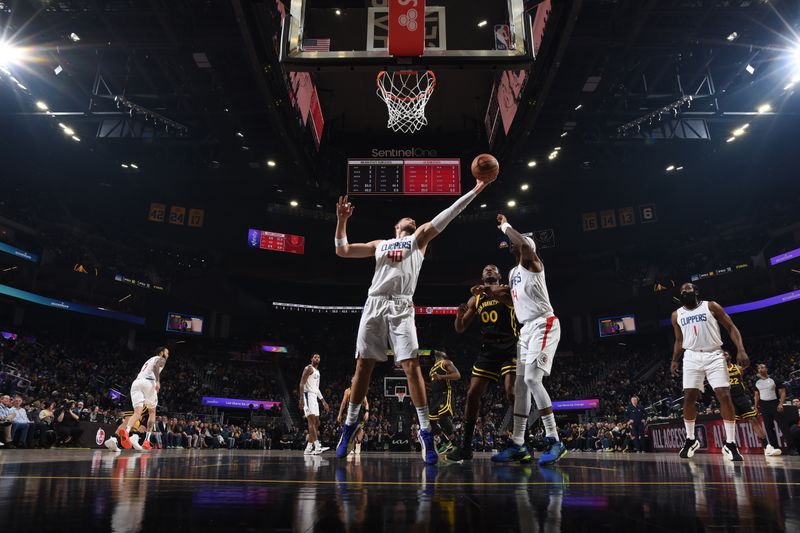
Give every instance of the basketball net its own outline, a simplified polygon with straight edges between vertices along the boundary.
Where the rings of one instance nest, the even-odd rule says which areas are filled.
[[[406,395],[406,392],[405,392],[400,391],[396,393],[396,395],[400,403],[402,403]]]
[[[394,72],[384,71],[379,72],[376,79],[377,95],[386,103],[389,117],[387,127],[395,132],[414,133],[427,124],[427,120],[425,116],[425,107],[433,92],[436,85],[436,77],[432,71],[428,70],[423,72],[411,71],[398,71]]]

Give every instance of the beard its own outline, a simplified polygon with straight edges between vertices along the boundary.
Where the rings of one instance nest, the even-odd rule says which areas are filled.
[[[692,309],[698,306],[699,300],[697,293],[692,292],[690,293],[681,293],[680,298],[679,298],[685,307]]]
[[[490,285],[491,285],[495,284],[499,282],[498,278],[492,277],[484,277],[483,280],[484,283]]]

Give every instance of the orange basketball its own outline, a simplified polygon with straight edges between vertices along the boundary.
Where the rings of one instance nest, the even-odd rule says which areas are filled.
[[[474,177],[480,181],[489,182],[494,181],[497,177],[499,173],[499,164],[496,158],[490,154],[481,154],[476,156],[471,165],[471,171]]]

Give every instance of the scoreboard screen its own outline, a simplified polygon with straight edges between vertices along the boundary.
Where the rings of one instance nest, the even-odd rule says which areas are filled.
[[[248,229],[248,247],[257,248],[267,250],[300,254],[304,254],[304,237],[295,235],[271,232],[255,229]]]
[[[348,159],[348,181],[347,185],[348,195],[460,195],[460,159],[436,159],[406,158],[404,159]]]

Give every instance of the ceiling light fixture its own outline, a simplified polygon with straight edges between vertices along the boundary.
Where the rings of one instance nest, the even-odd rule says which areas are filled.
[[[563,138],[567,136],[568,134],[568,132],[564,132],[561,134],[561,138]]]
[[[341,10],[336,8],[335,13],[337,16],[341,15]]]
[[[299,204],[299,202],[295,200],[293,200],[289,202],[292,207],[297,207]]]
[[[130,167],[134,169],[138,169],[139,168],[137,164],[133,163],[132,164],[131,162]]]
[[[487,207],[487,204],[483,203],[485,204],[480,204],[480,208],[482,208],[482,209]]]
[[[772,111],[772,106],[768,103],[766,103],[759,106],[758,105],[757,112],[760,114],[764,114],[769,112]]]
[[[69,136],[73,136],[75,133],[76,132],[72,129],[68,127],[64,127],[63,130],[64,133]]]
[[[728,143],[733,142],[735,139],[736,141],[736,137],[730,137],[725,141]]]
[[[71,137],[74,141],[79,142],[82,140],[80,138],[74,135]]]
[[[507,206],[510,207],[514,207],[516,206],[516,202],[515,200],[511,200],[507,202]]]
[[[684,167],[682,166],[678,166],[677,168],[676,166],[676,171],[680,171],[683,170]]]
[[[747,64],[747,65],[745,68],[746,72],[751,75],[753,75],[755,71],[755,66],[754,68],[751,64]]]
[[[120,166],[125,169],[129,168],[129,165],[124,163],[123,162]]]
[[[669,172],[670,172],[676,169],[674,165],[670,165],[666,167],[666,171]]]
[[[273,160],[269,160],[268,159],[267,164],[270,167],[274,167],[276,166],[276,162]]]
[[[45,102],[41,101],[37,101],[35,104],[38,109],[43,111],[47,111],[49,110],[48,106]]]
[[[236,132],[236,134],[238,137],[243,138],[244,136],[244,134],[240,132]]]
[[[521,188],[522,191],[527,191],[529,189],[529,185],[527,184],[522,184],[520,188]]]
[[[70,40],[74,41],[72,42],[76,42],[80,41],[80,38],[76,33],[72,32],[69,36]]]
[[[576,111],[580,110],[581,108],[582,110],[582,104],[578,104],[574,109]]]
[[[489,21],[483,20],[476,25],[479,27],[483,27],[487,25]]]
[[[726,37],[726,39],[727,41],[732,42],[736,40],[739,36],[739,34],[735,31],[731,33]]]
[[[535,167],[537,164],[535,160],[530,160],[527,164],[528,167]]]

